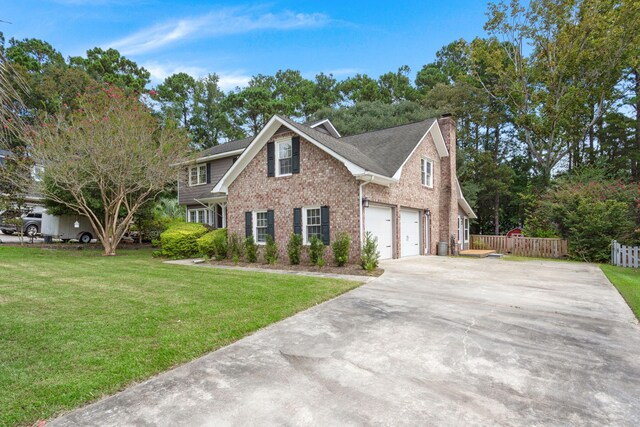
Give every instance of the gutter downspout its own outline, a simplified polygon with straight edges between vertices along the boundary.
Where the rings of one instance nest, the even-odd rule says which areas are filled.
[[[360,249],[362,249],[364,242],[364,233],[363,212],[363,187],[368,184],[372,182],[374,178],[372,175],[369,181],[363,181],[359,186],[359,208],[360,230]]]

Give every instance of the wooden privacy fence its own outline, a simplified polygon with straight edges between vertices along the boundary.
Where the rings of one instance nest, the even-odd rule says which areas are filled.
[[[617,266],[626,267],[639,268],[640,264],[640,247],[634,247],[622,245],[614,240],[611,246],[611,263]]]
[[[518,256],[522,256],[550,258],[561,258],[567,256],[568,252],[568,244],[567,240],[555,238],[542,238],[512,237],[493,235],[471,235],[471,249],[490,249],[502,254],[510,254]]]

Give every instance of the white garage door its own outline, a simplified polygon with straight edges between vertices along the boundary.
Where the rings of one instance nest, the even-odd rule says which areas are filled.
[[[401,239],[400,243],[401,249],[401,257],[419,255],[420,253],[420,230],[419,221],[420,215],[418,211],[410,210],[401,210]]]
[[[373,236],[377,238],[377,244],[380,255],[380,259],[388,259],[393,257],[393,237],[392,214],[392,208],[371,206],[365,209],[365,230],[372,233]]]

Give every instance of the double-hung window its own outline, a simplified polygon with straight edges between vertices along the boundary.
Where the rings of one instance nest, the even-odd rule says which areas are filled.
[[[208,224],[209,222],[209,213],[208,209],[188,209],[188,222]]]
[[[284,176],[292,174],[292,139],[286,139],[284,140],[276,141],[276,176]]]
[[[309,244],[312,236],[317,236],[318,238],[322,238],[321,221],[321,209],[318,207],[312,207],[308,208],[303,208],[303,221],[304,227],[303,232],[304,240],[304,244]]]
[[[267,211],[255,211],[254,214],[254,236],[256,243],[265,243],[266,241],[267,232],[268,224],[268,220]]]
[[[433,186],[433,161],[424,157],[421,161],[421,179],[422,185],[432,188]]]
[[[206,184],[207,177],[206,164],[200,164],[202,165],[191,166],[189,170],[189,185],[192,186]]]

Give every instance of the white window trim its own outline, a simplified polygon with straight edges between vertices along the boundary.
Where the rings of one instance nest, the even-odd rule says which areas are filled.
[[[275,161],[275,177],[282,177],[291,176],[293,172],[285,174],[281,174],[280,171],[279,152],[280,154],[279,145],[286,143],[291,144],[291,160],[293,164],[293,145],[292,138],[290,137],[288,138],[283,138],[275,140],[274,147],[275,151],[274,155]]]
[[[321,222],[320,227],[322,227],[322,217],[322,213],[321,206],[306,206],[302,208],[302,229],[303,245],[307,246],[310,245],[309,239],[307,237],[307,210],[310,209],[316,209],[320,210],[320,216]]]
[[[429,188],[433,188],[434,184],[434,162],[432,159],[425,157],[424,156],[421,160],[420,171],[420,176],[421,184],[425,187]],[[423,171],[423,163],[426,165],[428,163],[431,165],[430,169],[430,182],[428,183],[424,183],[423,181],[425,177],[425,175]]]
[[[207,176],[206,169],[206,163],[204,164],[199,164],[194,166],[190,166],[189,169],[189,185],[190,187],[195,186],[204,185],[207,183],[206,174]],[[198,182],[194,183],[192,177],[193,179],[192,170],[197,169],[197,181]],[[204,168],[204,182],[200,182],[200,168]]]
[[[187,212],[186,217],[187,222],[192,222],[191,219],[191,212],[195,212],[196,214],[196,219],[195,223],[200,223],[210,225],[211,213],[209,209],[205,208],[198,208],[196,209],[188,209]],[[205,217],[205,221],[203,222],[200,221],[202,213]]]
[[[464,244],[469,243],[469,235],[470,237],[469,228],[469,218],[466,216],[464,216],[463,219],[463,234]]]
[[[258,245],[266,245],[266,239],[265,242],[258,242],[257,237],[257,214],[260,213],[267,213],[267,209],[259,209],[261,210],[256,210],[252,211],[252,234],[254,239],[254,243]],[[267,231],[268,229],[268,223],[267,224]],[[267,220],[268,221],[268,217]]]

